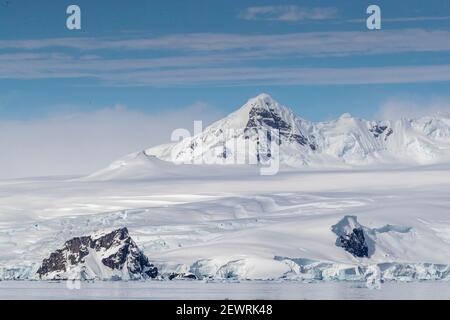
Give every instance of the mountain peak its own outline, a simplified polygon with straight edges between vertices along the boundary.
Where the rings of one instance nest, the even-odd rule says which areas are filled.
[[[265,124],[270,123],[277,122],[281,120],[285,122],[292,123],[296,117],[290,109],[280,104],[268,94],[262,93],[249,99],[244,105],[226,117],[212,124],[210,127],[216,129],[244,129],[250,127],[265,127]]]
[[[238,110],[230,115],[230,117],[242,119],[242,128],[249,127],[258,127],[263,126],[268,123],[270,127],[273,127],[274,122],[280,122],[278,121],[292,123],[296,117],[291,109],[280,104],[268,94],[262,93],[250,99]]]
[[[269,105],[278,103],[268,94],[266,93],[262,93],[250,99],[249,98],[248,102],[259,102],[264,104],[265,105]]]
[[[273,138],[278,139],[278,142],[294,143],[309,150],[315,150],[316,146],[308,131],[309,123],[302,119],[297,117],[291,109],[280,104],[267,94],[263,93],[255,97],[248,100],[242,107],[225,118],[216,122],[207,128],[202,134],[202,139],[208,140],[211,136],[212,145],[224,145],[217,141],[217,132],[221,133],[231,129],[241,133],[245,140],[253,140],[262,146],[265,142],[268,146]],[[269,134],[270,137],[264,142],[258,139],[260,134]]]
[[[286,109],[288,108],[282,106],[268,94],[264,93],[262,93],[248,100],[246,104],[241,108],[241,110],[245,110],[245,112],[249,112],[253,109],[272,110],[282,109]]]

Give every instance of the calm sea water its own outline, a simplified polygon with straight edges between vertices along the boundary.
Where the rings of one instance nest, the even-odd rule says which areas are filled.
[[[0,281],[0,299],[450,299],[450,282],[435,281],[404,283],[400,282],[384,283],[380,289],[368,289],[363,283],[340,282],[319,282],[315,283],[258,281],[228,282],[222,283],[218,282],[208,283],[197,281],[180,281],[114,282],[71,283],[61,282],[19,281]]]

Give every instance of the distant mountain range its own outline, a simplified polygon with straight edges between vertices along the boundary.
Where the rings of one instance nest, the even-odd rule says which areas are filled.
[[[207,127],[200,133],[173,143],[153,147],[127,157],[112,164],[108,169],[121,168],[136,161],[157,161],[162,160],[175,163],[198,164],[263,164],[274,159],[279,160],[280,166],[295,167],[341,167],[388,164],[417,165],[450,162],[450,114],[441,113],[416,119],[406,119],[391,121],[371,121],[353,117],[349,114],[343,114],[339,119],[323,122],[311,122],[299,117],[290,109],[280,104],[267,94],[261,94],[251,99],[236,111]]]

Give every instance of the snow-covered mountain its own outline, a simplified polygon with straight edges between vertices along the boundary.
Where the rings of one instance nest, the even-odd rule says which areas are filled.
[[[42,264],[37,273],[41,279],[100,279],[104,280],[117,279],[142,279],[155,278],[158,272],[157,268],[150,263],[144,254],[129,235],[127,228],[122,228],[108,232],[98,232],[88,236],[76,237],[70,240],[66,241],[63,248],[51,253],[49,257],[43,260]]]
[[[298,117],[292,110],[280,104],[267,94],[261,94],[251,99],[236,111],[209,126],[199,133],[176,142],[150,148],[117,161],[99,175],[116,175],[117,171],[134,171],[137,166],[139,173],[149,166],[142,163],[151,163],[152,169],[159,160],[188,164],[267,164],[272,160],[279,161],[280,166],[295,167],[340,167],[383,164],[416,165],[450,162],[450,114],[438,114],[417,119],[405,119],[393,121],[370,121],[353,117],[346,113],[336,120],[314,123]]]
[[[281,162],[295,166],[307,164],[315,153],[317,148],[313,131],[313,124],[296,116],[290,109],[281,105],[266,94],[262,94],[249,100],[246,104],[236,111],[207,127],[203,132],[191,137],[186,138],[176,143],[151,148],[144,151],[147,155],[152,155],[163,160],[179,163],[210,164],[252,164],[265,163],[278,156],[278,148]]]

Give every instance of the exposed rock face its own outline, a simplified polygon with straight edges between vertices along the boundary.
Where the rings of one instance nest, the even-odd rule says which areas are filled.
[[[384,140],[387,141],[388,137],[393,134],[393,130],[386,125],[375,123],[369,130],[373,135],[375,138],[379,138],[384,137]]]
[[[42,264],[37,273],[41,279],[140,279],[155,278],[158,273],[157,269],[148,259],[138,247],[129,235],[127,228],[123,228],[108,232],[100,232],[89,236],[77,237],[67,241],[62,248],[50,254],[49,258],[44,259]]]
[[[291,142],[296,142],[303,146],[308,145],[313,151],[317,147],[304,135],[300,133],[295,133],[291,125],[284,120],[270,104],[266,102],[266,104],[264,107],[260,106],[253,107],[249,112],[249,119],[246,126],[246,130],[254,128],[252,129],[268,128],[279,131],[280,136],[285,138]]]
[[[336,241],[336,245],[343,248],[354,256],[360,258],[365,257],[369,257],[369,247],[366,241],[366,238],[363,226],[362,226],[357,222],[357,218],[354,216],[345,216],[342,220],[335,225],[332,226],[332,230],[338,237]]]
[[[196,280],[197,278],[195,274],[188,272],[186,273],[171,273],[168,278],[169,278],[169,280],[179,279],[183,279]]]
[[[343,235],[338,238],[338,245],[343,247],[347,251],[353,255],[357,257],[368,257],[368,247],[365,240],[363,228],[354,228],[351,234]]]

